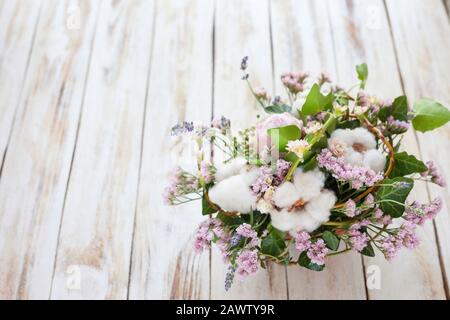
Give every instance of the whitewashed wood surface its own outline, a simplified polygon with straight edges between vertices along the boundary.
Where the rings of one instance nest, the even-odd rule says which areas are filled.
[[[444,210],[420,232],[422,244],[416,251],[404,251],[392,264],[378,256],[372,259],[351,254],[330,259],[325,272],[317,273],[295,267],[271,266],[246,282],[238,283],[227,293],[223,287],[226,269],[215,250],[197,256],[192,250],[193,230],[202,219],[199,202],[176,208],[163,206],[161,195],[171,168],[186,158],[189,148],[185,141],[169,139],[171,125],[183,120],[208,121],[214,116],[227,115],[238,128],[251,125],[260,111],[240,77],[239,62],[248,54],[252,83],[281,94],[280,72],[305,70],[313,74],[325,71],[338,83],[348,87],[355,83],[354,65],[366,61],[369,67],[368,90],[387,98],[406,94],[411,102],[423,96],[433,97],[450,106],[450,37],[449,2],[445,0],[209,0],[158,0],[102,1],[0,0],[0,299],[448,299],[450,270],[450,191],[425,184],[417,186],[413,196],[426,201],[438,195],[444,199]],[[427,160],[436,161],[449,181],[450,130],[448,126],[427,134],[409,132],[404,148]],[[380,271],[381,285],[377,290],[367,286],[365,280],[376,267]]]

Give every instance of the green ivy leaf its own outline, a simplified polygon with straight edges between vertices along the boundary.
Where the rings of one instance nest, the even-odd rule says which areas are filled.
[[[447,123],[450,119],[450,112],[448,109],[438,102],[428,98],[422,98],[415,103],[413,108],[415,116],[412,121],[414,129],[421,132],[424,132],[432,130],[442,126]]]
[[[348,120],[350,121],[346,121],[338,123],[336,127],[338,129],[354,129],[361,126],[361,124],[359,120]]]
[[[286,151],[286,146],[288,142],[289,141],[296,140],[300,138],[301,136],[301,131],[297,126],[293,125],[288,125],[290,126],[286,126],[277,128],[272,128],[267,130],[268,135],[270,136],[272,141],[278,149],[278,150],[283,152]]]
[[[416,158],[412,155],[410,155],[405,152],[395,153],[394,158],[395,164],[393,169],[389,177],[400,177],[414,173],[418,173],[423,172],[427,170],[427,166],[421,161]]]
[[[334,251],[336,251],[337,250],[339,246],[340,240],[335,234],[328,230],[323,233],[322,237],[326,244],[328,248]]]
[[[314,271],[321,271],[324,269],[325,265],[318,265],[312,262],[308,256],[307,255],[306,251],[303,251],[300,255],[298,260],[298,264],[301,266]]]
[[[360,253],[366,256],[373,257],[375,256],[375,252],[373,247],[369,241],[367,244],[367,245]]]
[[[398,96],[393,102],[392,106],[390,107],[391,109],[391,115],[397,120],[403,121],[407,121],[408,119],[408,104],[407,97],[405,96]]]
[[[356,71],[359,79],[361,83],[360,86],[363,90],[364,89],[368,76],[368,68],[366,63],[361,63],[363,64],[357,65],[355,67]]]
[[[405,96],[398,96],[393,102],[391,106],[386,106],[380,109],[378,113],[378,118],[382,121],[386,121],[389,116],[391,116],[397,120],[404,121],[408,121],[408,104],[407,97]]]
[[[332,92],[325,96],[321,93],[320,88],[318,84],[314,84],[311,89],[307,96],[306,100],[303,105],[301,109],[302,114],[306,116],[307,115],[312,115],[316,114],[321,111],[326,110],[331,108],[334,100],[334,96]]]
[[[291,106],[290,106],[286,104],[279,105],[275,104],[276,105],[270,105],[264,108],[264,110],[268,113],[274,113],[278,114],[286,112],[291,112],[292,109]]]
[[[202,215],[207,215],[212,214],[217,212],[219,210],[214,209],[214,208],[207,200],[205,195],[203,195],[202,200]]]
[[[269,233],[261,242],[261,252],[268,255],[272,256],[277,257],[282,254],[285,250],[286,249],[286,245],[284,240],[285,236],[285,232],[280,231],[272,227]]]
[[[392,217],[395,218],[401,217],[405,209],[403,204],[405,203],[407,197],[413,186],[413,180],[409,178],[401,177],[397,177],[392,179],[385,179],[377,193],[377,201],[381,201],[380,206],[381,210]]]

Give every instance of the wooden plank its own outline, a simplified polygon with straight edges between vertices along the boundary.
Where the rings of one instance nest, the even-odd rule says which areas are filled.
[[[132,238],[140,161],[142,131],[152,33],[153,2],[144,0],[122,1],[108,1],[102,2],[87,82],[87,86],[79,132],[63,215],[52,293],[53,299],[125,299],[127,295]],[[66,286],[67,281],[75,275],[67,272],[79,267],[80,287]]]
[[[398,54],[399,65],[403,80],[405,90],[412,101],[425,96],[434,98],[450,108],[450,63],[448,56],[450,49],[450,24],[441,1],[388,1],[387,6],[392,26],[392,30]],[[444,205],[443,209],[434,221],[437,232],[441,258],[440,262],[444,272],[445,288],[448,299],[450,295],[448,284],[450,272],[450,209],[448,204],[450,200],[449,188],[440,188],[434,185],[428,185],[431,198],[439,196],[443,199]],[[427,134],[417,133],[422,154],[425,159],[435,161],[448,181],[450,177],[448,162],[450,146],[449,138],[450,134],[449,125]]]
[[[327,12],[327,3],[323,1],[288,1],[272,1],[272,24],[274,48],[274,67],[276,78],[276,90],[278,94],[284,95],[284,90],[278,77],[281,73],[289,71],[308,71],[312,77],[317,77],[320,72],[328,72],[333,80],[341,80],[336,75],[335,57]],[[297,266],[288,267],[288,276],[289,298],[294,299],[366,299],[363,270],[361,259],[357,253],[329,258],[324,272],[313,272]]]
[[[342,85],[349,87],[357,82],[354,66],[362,62],[367,62],[369,69],[369,79],[367,87],[367,92],[376,94],[382,98],[398,96],[402,94],[401,80],[398,73],[394,49],[390,35],[389,25],[382,1],[375,0],[365,1],[358,0],[353,2],[335,1],[328,2],[334,41],[338,73],[338,77]],[[421,246],[414,251],[403,250],[397,259],[389,263],[380,255],[373,259],[368,257],[364,259],[367,270],[372,270],[374,265],[380,269],[381,285],[379,289],[368,287],[368,295],[370,299],[436,299],[443,298],[442,282],[433,227],[429,224],[419,230],[419,235],[422,240]],[[412,130],[403,141],[403,148],[412,154],[419,155],[419,149]],[[417,184],[410,198],[427,201],[427,192],[423,185]],[[411,78],[417,77],[417,73],[412,71],[404,75]],[[408,17],[408,25],[413,22],[414,18]]]
[[[28,67],[28,63],[34,40],[34,36],[40,8],[40,2],[31,0],[21,1],[8,0],[1,2],[0,19],[0,82],[2,85],[0,87],[0,169],[3,162],[4,153],[6,152],[14,117],[23,87],[25,75]]]
[[[129,298],[134,299],[207,299],[209,295],[209,256],[207,252],[200,256],[193,252],[193,239],[195,229],[202,220],[200,204],[196,202],[178,207],[168,207],[162,204],[162,195],[168,176],[175,165],[181,164],[183,156],[191,162],[194,156],[181,140],[170,137],[170,127],[183,120],[209,122],[211,117],[213,1],[158,1],[156,9],[154,47],[151,64],[144,138],[144,144],[133,252]]]
[[[248,127],[255,123],[257,113],[262,114],[260,107],[252,96],[246,84],[240,80],[241,75],[239,65],[242,57],[249,56],[250,81],[256,86],[265,86],[271,88],[273,82],[268,1],[217,1],[215,28],[215,54],[214,111],[215,116],[223,115],[231,119],[232,127],[236,129]],[[217,250],[213,250],[211,265],[211,298],[216,299],[285,299],[287,296],[285,267],[277,265],[270,265],[268,271],[261,270],[254,276],[246,279],[242,282],[236,280],[229,292],[224,291],[224,282],[227,266],[223,262]]]
[[[71,1],[45,2],[37,32],[36,41],[30,63],[28,75],[25,81],[24,89],[3,170],[2,178],[0,182],[0,276],[0,298],[39,298],[44,299],[49,297],[60,219],[76,134],[83,94],[88,63],[98,6],[97,2],[83,2],[79,4],[80,12],[83,20],[78,29],[66,29],[66,13]]]

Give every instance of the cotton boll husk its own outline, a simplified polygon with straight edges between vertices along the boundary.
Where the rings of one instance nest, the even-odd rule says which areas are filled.
[[[364,161],[364,157],[362,153],[355,151],[351,148],[347,148],[344,158],[346,162],[354,166],[362,166]]]
[[[253,184],[256,180],[258,177],[260,173],[260,169],[257,167],[253,167],[248,165],[241,169],[239,173],[247,184],[249,186]]]
[[[307,204],[305,208],[306,212],[310,215],[316,220],[323,223],[329,220],[330,212],[335,203],[337,199],[333,192],[329,190],[323,190],[319,195],[314,198]]]
[[[240,175],[236,175],[228,178],[214,185],[209,191],[209,197],[212,202],[216,204],[222,209],[226,211],[233,212],[247,213],[256,207],[256,196],[254,196],[244,178]]]
[[[332,132],[330,139],[335,139],[345,143],[345,144],[349,146],[353,145],[354,141],[355,141],[354,136],[351,129],[338,129]]]
[[[227,178],[238,174],[242,168],[244,168],[247,164],[246,158],[238,157],[227,163],[224,163],[216,166],[215,181],[219,182]]]
[[[300,213],[296,213],[296,222],[295,227],[294,227],[296,231],[304,230],[308,232],[311,232],[317,229],[321,224],[321,223],[312,216],[306,211],[301,211]]]
[[[359,143],[363,145],[364,145],[367,150],[376,148],[376,141],[374,135],[364,128],[360,127],[352,130],[352,133],[354,137],[354,142],[352,143]]]
[[[295,186],[297,190],[298,199],[301,199],[305,201],[308,201],[319,194],[324,185],[325,179],[325,175],[318,169],[313,170],[304,172],[300,169],[297,169],[294,174],[293,181]]]
[[[376,172],[383,172],[385,167],[386,161],[386,155],[385,155],[381,152],[378,150],[374,149],[372,150],[368,150],[364,155],[364,166],[365,166],[370,168]]]
[[[272,198],[274,202],[277,207],[288,207],[292,205],[298,200],[300,199],[299,193],[293,183],[289,182],[284,182],[276,189],[274,193]]]

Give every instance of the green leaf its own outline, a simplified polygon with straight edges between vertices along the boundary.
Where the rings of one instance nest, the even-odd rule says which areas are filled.
[[[301,266],[314,271],[321,271],[324,269],[325,265],[318,265],[312,262],[308,256],[307,255],[306,251],[303,251],[300,255],[298,260],[298,264]]]
[[[280,113],[289,112],[292,110],[291,106],[285,104],[281,105],[280,105],[274,104],[276,105],[270,105],[264,108],[264,110],[268,113],[275,113],[279,114]]]
[[[442,126],[447,123],[450,119],[450,112],[448,109],[438,102],[428,98],[422,98],[415,103],[413,108],[415,116],[412,121],[414,129],[421,132],[424,132],[432,130]]]
[[[280,151],[286,151],[286,146],[288,142],[289,141],[296,140],[300,138],[301,136],[301,131],[297,126],[293,125],[288,125],[290,126],[286,126],[277,128],[272,128],[267,130],[268,136],[270,136],[272,141],[278,149]]]
[[[405,96],[398,96],[393,102],[391,108],[390,106],[391,111],[391,115],[397,120],[404,121],[408,121],[408,104],[407,97]]]
[[[216,218],[220,220],[226,225],[229,227],[233,227],[234,226],[236,227],[244,223],[245,222],[242,218],[242,217],[234,215],[227,215],[222,213],[218,213],[216,217]]]
[[[328,248],[334,251],[336,251],[337,250],[339,246],[340,240],[335,234],[328,230],[323,233],[322,237],[326,244]]]
[[[357,65],[355,67],[356,71],[359,79],[361,83],[360,87],[363,89],[364,89],[368,76],[368,68],[366,63],[361,63],[363,64]]]
[[[311,89],[307,96],[306,100],[302,106],[301,111],[303,115],[312,115],[316,114],[321,111],[326,110],[331,108],[334,98],[334,96],[332,92],[325,96],[321,93],[320,88],[318,84],[314,84]]]
[[[413,186],[413,180],[409,178],[401,177],[397,177],[392,179],[385,179],[377,193],[377,201],[381,201],[380,206],[381,210],[392,217],[395,218],[401,217],[405,209],[403,204],[405,203],[407,197]]]
[[[395,153],[394,158],[395,164],[393,169],[389,177],[400,177],[414,173],[418,173],[423,172],[427,170],[427,166],[421,161],[416,158],[412,155],[409,155],[405,152]]]
[[[202,215],[207,215],[212,214],[217,212],[219,210],[214,209],[214,208],[207,200],[205,195],[203,195],[202,200]]]
[[[261,245],[261,252],[268,255],[272,256],[277,257],[283,253],[285,251],[286,247],[285,240],[284,242],[285,236],[285,232],[280,231],[272,227],[268,235],[262,240]]]
[[[314,156],[303,164],[301,166],[305,172],[308,171],[312,170],[317,167],[318,162],[317,161],[317,155],[314,155]]]
[[[368,242],[367,245],[360,253],[366,256],[373,257],[375,256],[375,252],[373,247],[372,246],[370,242]]]

